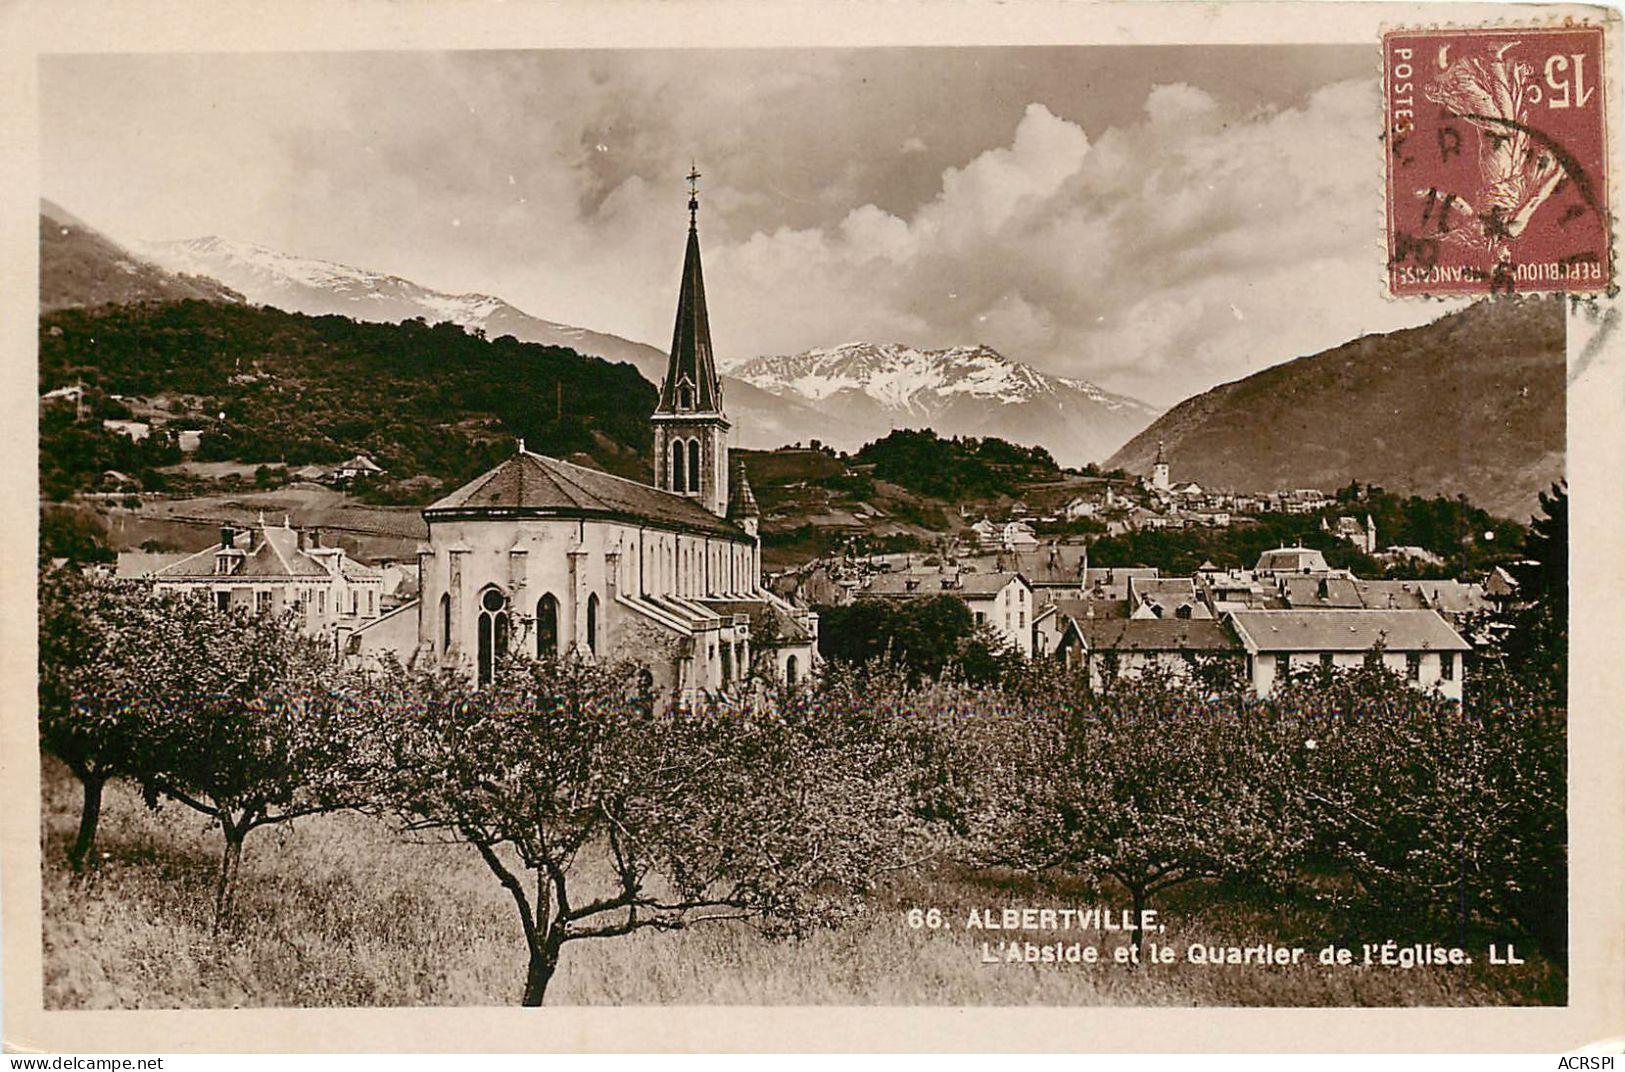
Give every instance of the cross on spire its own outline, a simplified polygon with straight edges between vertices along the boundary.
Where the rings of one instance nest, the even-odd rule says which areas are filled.
[[[687,177],[690,189],[689,209],[691,218],[691,231],[697,227],[698,192],[698,181],[702,176],[697,170],[697,165],[691,159],[691,170]]]

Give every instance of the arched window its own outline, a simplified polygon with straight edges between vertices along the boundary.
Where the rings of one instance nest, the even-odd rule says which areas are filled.
[[[596,656],[598,648],[597,634],[599,601],[596,594],[591,594],[588,599],[586,611],[586,636],[588,651]]]
[[[693,408],[693,386],[685,380],[679,387],[679,404],[680,408],[685,410]]]
[[[678,493],[686,492],[685,465],[685,455],[682,441],[678,440],[673,442],[671,446],[671,489]]]
[[[700,445],[698,439],[690,439],[688,445],[689,471],[689,491],[698,493],[701,489],[701,472]]]
[[[550,593],[542,596],[537,605],[536,616],[536,652],[538,657],[546,657],[555,656],[558,652],[558,600]]]
[[[798,658],[793,654],[788,656],[786,660],[785,670],[786,684],[793,686],[797,683],[798,669]]]
[[[443,594],[440,600],[440,618],[441,648],[442,652],[449,650],[451,643],[451,602],[449,594]]]
[[[507,646],[509,624],[505,597],[501,591],[495,588],[488,588],[481,594],[478,624],[478,678],[481,686],[490,684],[494,677],[494,668]]]

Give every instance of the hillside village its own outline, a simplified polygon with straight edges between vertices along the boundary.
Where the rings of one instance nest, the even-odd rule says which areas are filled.
[[[1516,603],[1516,583],[1500,565],[1473,576],[1452,576],[1441,556],[1423,547],[1383,545],[1371,514],[1339,513],[1349,505],[1318,489],[1208,490],[1176,478],[1171,460],[1161,454],[1148,475],[1090,477],[1039,485],[993,514],[964,511],[956,527],[914,550],[881,553],[858,548],[867,541],[850,539],[842,550],[782,566],[766,576],[767,586],[791,605],[814,610],[873,600],[897,604],[944,597],[961,602],[1006,651],[1025,659],[1052,659],[1083,670],[1095,689],[1154,669],[1180,679],[1225,676],[1263,695],[1292,672],[1382,662],[1418,685],[1458,698],[1473,648],[1495,643],[1489,619]],[[298,611],[309,630],[328,638],[339,653],[358,652],[365,630],[414,606],[420,590],[418,548],[356,558],[319,529],[296,527],[288,515],[268,522],[261,512],[251,524],[222,526],[218,543],[193,553],[120,551],[114,571],[119,577],[152,579],[167,588],[208,590],[223,609]],[[1326,550],[1300,546],[1271,547],[1243,566],[1204,561],[1189,573],[1101,558],[1094,544],[1121,534],[1187,529],[1244,530],[1269,517],[1300,519],[1306,530],[1384,567],[1377,577],[1330,565]],[[361,456],[343,465],[294,475],[348,488],[377,471]],[[761,455],[753,455],[756,470],[770,472]],[[1081,522],[1093,532],[1065,534]],[[849,536],[862,528],[835,522]]]

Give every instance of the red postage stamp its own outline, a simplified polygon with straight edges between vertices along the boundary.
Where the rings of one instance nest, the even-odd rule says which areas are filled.
[[[1600,26],[1418,30],[1394,31],[1384,34],[1384,87],[1386,114],[1388,289],[1393,296],[1479,294],[1540,291],[1593,292],[1608,289],[1612,280],[1604,42]]]

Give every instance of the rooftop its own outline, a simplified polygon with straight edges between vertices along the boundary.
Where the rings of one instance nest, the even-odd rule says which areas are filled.
[[[1224,621],[1188,619],[1084,619],[1075,616],[1072,620],[1090,651],[1193,652],[1231,652],[1241,650],[1241,643]]]
[[[1470,645],[1449,626],[1439,614],[1431,610],[1359,610],[1329,609],[1301,611],[1232,611],[1229,618],[1251,650],[1267,652],[1345,652],[1370,650],[1378,645],[1392,651],[1470,651]]]
[[[428,522],[481,516],[590,518],[621,521],[683,531],[693,531],[743,541],[750,539],[739,527],[710,512],[694,500],[604,472],[521,450],[505,461],[423,510]]]

